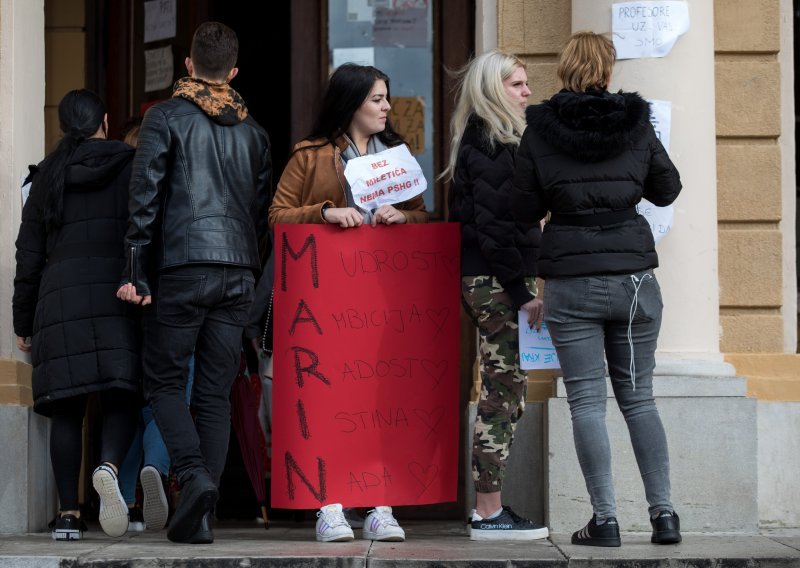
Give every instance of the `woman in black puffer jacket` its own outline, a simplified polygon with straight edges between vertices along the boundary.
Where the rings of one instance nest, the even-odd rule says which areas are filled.
[[[132,308],[115,298],[120,273],[124,265],[124,237],[127,226],[128,185],[134,149],[123,142],[106,140],[107,122],[104,105],[97,95],[83,89],[69,92],[59,104],[60,127],[64,134],[55,150],[41,163],[24,207],[16,248],[16,271],[13,304],[14,326],[19,349],[32,352],[34,411],[52,418],[50,445],[51,460],[59,495],[61,513],[55,524],[52,538],[59,540],[81,539],[78,487],[81,464],[83,418],[89,393],[100,393],[103,420],[101,462],[91,478],[100,496],[100,523],[105,533],[116,537],[126,533],[128,522],[127,507],[119,492],[116,473],[135,433],[139,408],[140,373],[138,324]]]
[[[652,542],[661,544],[680,542],[679,519],[670,500],[669,460],[665,433],[652,394],[652,377],[662,309],[661,293],[653,271],[658,262],[650,227],[634,208],[643,197],[662,207],[675,201],[681,189],[680,178],[649,121],[649,104],[636,93],[607,92],[615,57],[614,47],[608,39],[590,32],[574,33],[561,55],[557,73],[565,89],[548,100],[527,110],[528,125],[519,148],[514,179],[514,211],[520,221],[535,221],[552,212],[543,234],[538,272],[546,281],[545,319],[559,356],[571,411],[576,449],[595,513],[585,528],[572,535],[573,544],[620,547],[606,420],[605,355],[616,399],[626,421],[645,488],[653,531]]]
[[[527,378],[519,367],[518,310],[526,310],[530,324],[540,324],[543,303],[535,298],[536,257],[541,234],[539,222],[515,222],[509,206],[515,156],[524,124],[524,113],[530,93],[524,64],[516,57],[495,50],[475,58],[464,71],[451,128],[452,134],[450,164],[443,177],[453,176],[449,199],[449,220],[461,223],[462,246],[461,263],[463,304],[480,331],[481,389],[473,438],[472,467],[476,496],[476,510],[471,519],[470,536],[471,540],[529,540],[548,537],[548,529],[518,516],[502,504],[501,489],[515,426],[524,408]]]

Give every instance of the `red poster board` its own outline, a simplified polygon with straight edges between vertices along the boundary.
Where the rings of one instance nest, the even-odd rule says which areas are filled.
[[[458,451],[460,236],[458,224],[367,226],[345,230],[327,225],[278,225],[275,229],[274,359],[272,506],[282,508],[315,508],[338,501],[349,507],[424,504],[456,500]]]

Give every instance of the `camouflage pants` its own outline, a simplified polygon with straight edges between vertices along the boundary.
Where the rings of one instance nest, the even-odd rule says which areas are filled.
[[[527,376],[519,369],[519,358],[517,312],[510,297],[493,276],[467,276],[462,278],[462,299],[468,313],[478,328],[480,336],[479,342],[481,381],[481,389],[473,438],[472,461],[473,480],[477,492],[487,493],[500,491],[515,427],[524,409],[527,386]],[[526,278],[526,284],[530,292],[535,295],[536,289],[535,278]]]

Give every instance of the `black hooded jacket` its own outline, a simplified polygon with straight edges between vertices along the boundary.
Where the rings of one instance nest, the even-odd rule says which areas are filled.
[[[16,247],[16,269],[13,303],[14,330],[17,336],[32,337],[33,388],[34,408],[39,414],[50,415],[54,401],[92,392],[115,388],[137,392],[140,384],[139,334],[135,308],[115,298],[119,276],[125,262],[124,239],[128,214],[127,204],[128,188],[134,149],[123,142],[91,139],[77,147],[66,169],[62,223],[57,230],[48,230],[44,220],[46,189],[40,182],[42,177],[34,176],[29,197],[24,207]]]
[[[524,281],[525,277],[536,276],[536,261],[541,233],[538,222],[516,222],[512,216],[510,201],[516,146],[497,144],[492,148],[485,135],[482,120],[472,115],[463,135],[458,152],[454,176],[449,195],[449,220],[461,223],[462,248],[461,271],[463,276],[494,275],[518,307],[532,299]]]
[[[550,211],[554,216],[543,232],[538,268],[542,277],[571,277],[584,275],[633,273],[659,266],[650,226],[646,220],[631,210],[644,197],[658,206],[667,206],[675,200],[681,189],[679,175],[649,122],[649,104],[636,93],[590,91],[584,92],[562,91],[543,103],[528,108],[526,129],[517,156],[513,187],[513,210],[517,220],[530,222],[541,219]]]

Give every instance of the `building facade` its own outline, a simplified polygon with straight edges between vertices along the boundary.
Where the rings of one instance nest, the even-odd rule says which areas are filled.
[[[674,500],[688,530],[756,531],[759,527],[800,526],[800,482],[796,475],[800,453],[800,359],[797,355],[796,182],[795,174],[794,11],[790,0],[688,0],[690,26],[666,57],[619,61],[611,88],[638,91],[647,98],[672,102],[670,155],[681,173],[684,189],[675,206],[673,228],[658,247],[665,312],[657,359],[656,392],[668,434],[673,464]],[[0,0],[0,245],[0,355],[0,432],[8,457],[0,467],[0,532],[41,531],[57,507],[47,448],[47,421],[31,412],[30,363],[15,347],[11,313],[16,235],[21,209],[19,186],[28,164],[38,162],[57,137],[56,104],[66,90],[86,86],[105,93],[116,129],[164,92],[143,90],[147,80],[141,66],[143,7],[141,1],[61,0]],[[572,31],[584,29],[610,33],[613,0],[432,0],[418,4],[429,10],[427,40],[419,39],[418,49],[429,52],[432,70],[419,88],[429,88],[419,128],[430,154],[430,170],[439,172],[446,150],[452,81],[443,70],[464,64],[470,54],[498,47],[516,53],[526,62],[534,103],[558,90],[555,71],[558,52]],[[562,532],[581,526],[590,510],[574,452],[563,385],[553,376],[531,373],[528,406],[508,485],[514,507]],[[261,110],[280,154],[307,129],[312,98],[319,92],[336,50],[353,47],[335,33],[336,0],[292,2],[263,20],[308,34],[276,35],[274,42],[249,55],[254,66],[285,54],[284,65],[275,64],[285,99],[269,98]],[[620,511],[630,528],[647,528],[643,495],[624,427],[615,409],[609,410]],[[177,78],[186,43],[196,23],[223,13],[217,3],[175,1],[177,19],[173,54]],[[462,368],[468,383],[475,351],[468,329],[462,336]],[[435,217],[444,217],[444,187],[435,188],[427,200]]]

